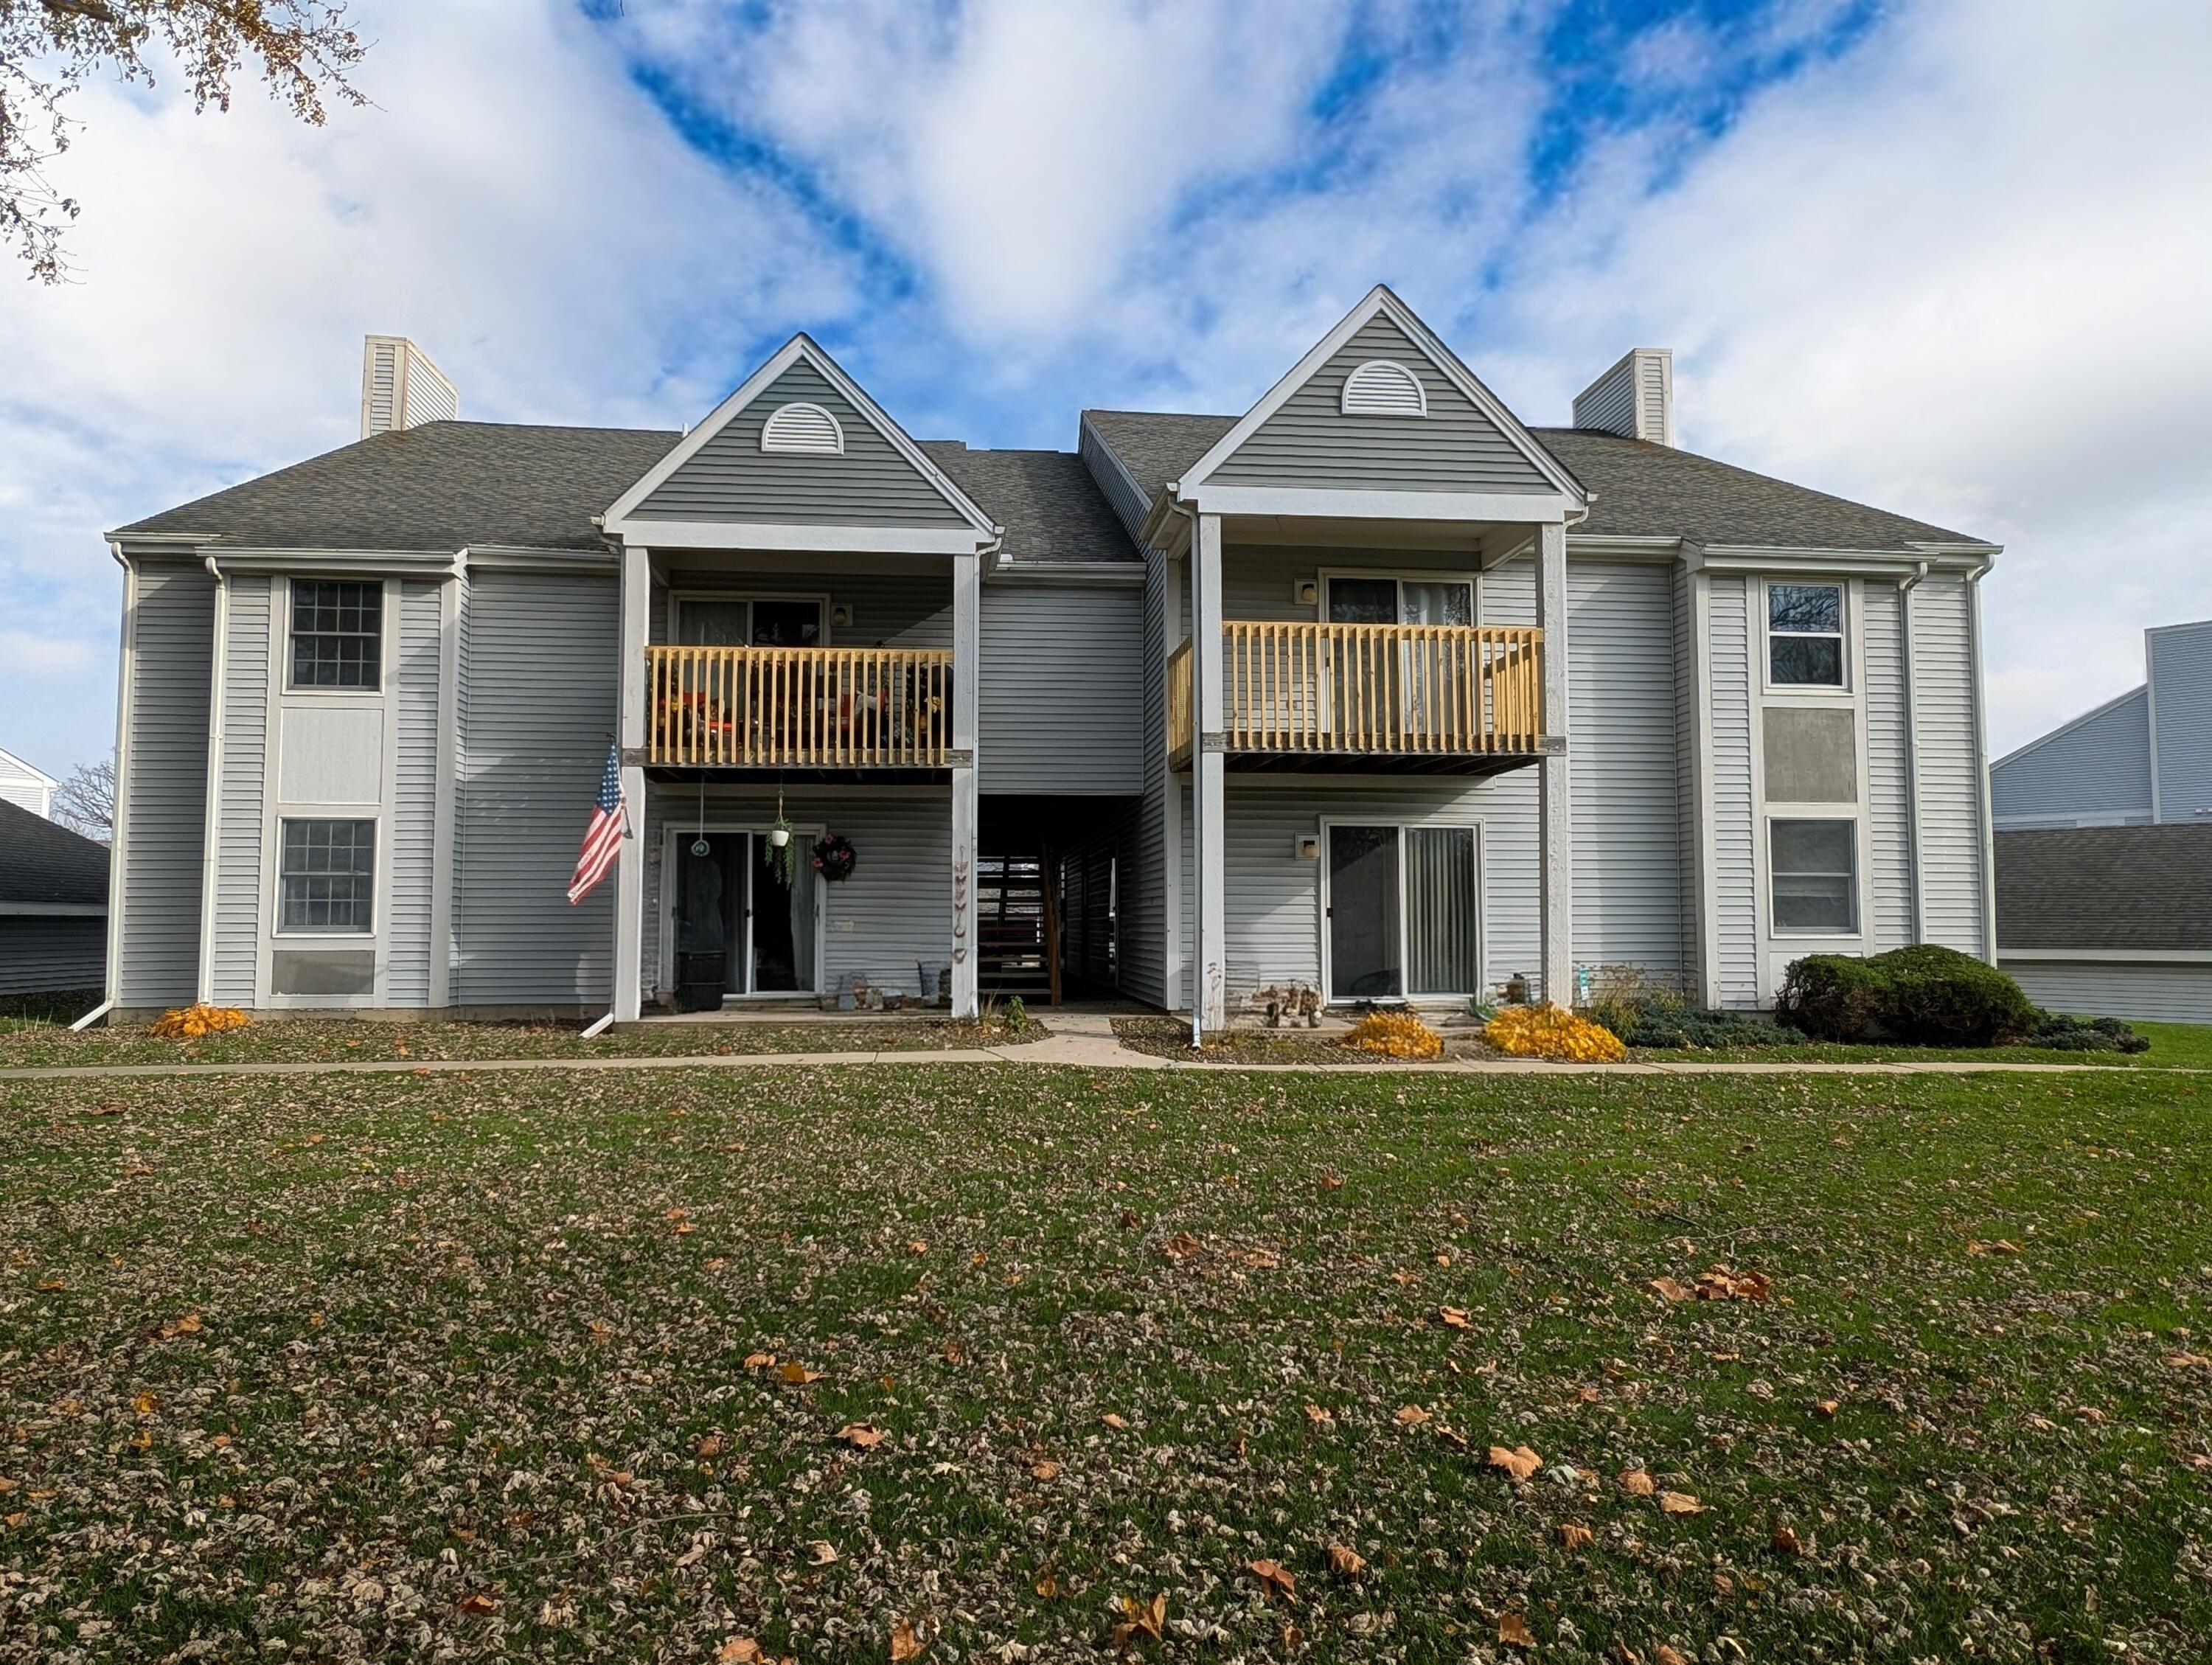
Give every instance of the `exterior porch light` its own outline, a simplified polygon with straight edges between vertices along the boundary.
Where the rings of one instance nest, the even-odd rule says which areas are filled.
[[[1297,859],[1304,860],[1318,860],[1320,851],[1320,841],[1318,836],[1314,835],[1298,835],[1294,837],[1294,854]]]

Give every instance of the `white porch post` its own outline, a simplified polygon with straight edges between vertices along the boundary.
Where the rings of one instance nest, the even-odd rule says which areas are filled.
[[[980,590],[981,556],[970,553],[953,556],[953,676],[951,733],[952,933],[951,1015],[956,1018],[974,1018],[979,1012],[977,933],[979,924],[975,873],[979,827],[979,802],[976,764],[979,730]]]
[[[1553,520],[1538,527],[1537,623],[1542,632],[1543,732],[1540,786],[1542,999],[1563,1006],[1573,1000],[1571,860],[1571,819],[1570,799],[1567,597],[1565,523]]]
[[[1198,516],[1193,566],[1194,598],[1193,667],[1196,680],[1195,713],[1199,732],[1194,752],[1198,946],[1193,963],[1197,981],[1194,991],[1201,1035],[1226,1029],[1225,957],[1225,849],[1224,716],[1222,667],[1222,520],[1217,513]]]
[[[617,869],[614,1018],[621,1023],[639,1018],[641,1002],[645,849],[645,781],[642,767],[629,760],[641,755],[646,740],[646,647],[652,585],[647,549],[625,545],[622,552],[620,629],[621,653],[619,742],[623,752],[621,777],[625,829]]]

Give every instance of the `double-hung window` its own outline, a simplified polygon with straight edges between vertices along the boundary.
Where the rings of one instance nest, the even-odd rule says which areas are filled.
[[[383,585],[379,581],[295,580],[291,584],[290,686],[295,690],[376,690],[380,685]]]
[[[1858,931],[1856,863],[1856,822],[1841,819],[1777,819],[1769,822],[1772,927],[1777,933],[1851,935]]]
[[[373,931],[376,823],[373,819],[286,818],[282,823],[278,929],[283,933],[369,935]]]
[[[1844,687],[1844,592],[1840,583],[1775,583],[1767,586],[1768,682],[1771,687],[1838,688]]]

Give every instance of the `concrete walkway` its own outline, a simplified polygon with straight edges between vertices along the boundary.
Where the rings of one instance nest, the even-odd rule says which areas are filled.
[[[900,1049],[667,1056],[591,1056],[507,1059],[52,1066],[0,1070],[0,1080],[380,1073],[560,1071],[647,1071],[675,1068],[753,1069],[843,1066],[1016,1065],[1190,1073],[1407,1073],[1425,1075],[1575,1074],[1656,1076],[1796,1074],[1892,1075],[1977,1073],[1992,1071],[2052,1073],[2113,1069],[2108,1065],[1963,1061],[1875,1062],[1756,1061],[1589,1063],[1506,1059],[1465,1060],[1414,1064],[1382,1060],[1321,1064],[1237,1062],[1164,1058],[1127,1048],[1115,1034],[1108,1013],[1069,1012],[1050,1017],[1051,1036],[1036,1042],[1000,1047],[938,1050]]]

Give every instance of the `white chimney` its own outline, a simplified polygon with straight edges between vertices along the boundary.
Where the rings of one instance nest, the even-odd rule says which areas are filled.
[[[1576,428],[1600,430],[1673,447],[1676,444],[1672,403],[1672,349],[1640,348],[1632,349],[1573,400],[1573,422]]]
[[[361,411],[361,438],[458,416],[458,393],[453,385],[410,339],[398,337],[370,335],[365,337]]]

